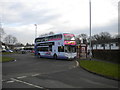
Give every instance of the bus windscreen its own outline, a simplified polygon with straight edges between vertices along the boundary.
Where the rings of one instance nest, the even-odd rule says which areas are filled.
[[[71,40],[69,41],[74,40],[75,40],[75,38],[74,34],[64,34],[64,40]]]

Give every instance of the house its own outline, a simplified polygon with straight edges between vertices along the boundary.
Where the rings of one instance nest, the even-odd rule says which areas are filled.
[[[120,50],[120,38],[116,39],[106,40],[96,41],[92,41],[92,50]],[[89,44],[88,46],[88,50],[90,48]]]

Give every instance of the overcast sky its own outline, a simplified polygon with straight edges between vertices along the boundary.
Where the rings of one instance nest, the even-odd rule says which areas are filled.
[[[0,16],[2,24],[2,28],[3,27],[6,34],[10,34],[16,37],[17,37],[18,41],[25,44],[26,43],[34,43],[35,33],[35,25],[33,24],[37,24],[38,27],[37,32],[38,35],[50,32],[51,31],[55,32],[56,33],[68,32],[72,33],[76,35],[83,33],[88,34],[89,37],[89,0],[0,0]],[[91,0],[92,5],[91,9],[92,11],[92,35],[95,34],[97,34],[101,32],[108,32],[113,35],[117,34],[118,32],[118,1],[120,0]]]

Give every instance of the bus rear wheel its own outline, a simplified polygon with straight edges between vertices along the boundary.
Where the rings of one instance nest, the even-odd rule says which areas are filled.
[[[55,53],[53,57],[55,57],[53,58],[57,60],[57,55]]]
[[[39,52],[37,56],[39,59],[41,57]]]

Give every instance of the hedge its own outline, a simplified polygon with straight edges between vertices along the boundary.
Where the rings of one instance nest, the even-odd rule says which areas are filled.
[[[110,61],[117,63],[120,63],[119,59],[120,61],[120,50],[94,50],[92,51],[93,55],[93,59],[94,58],[105,60]]]

